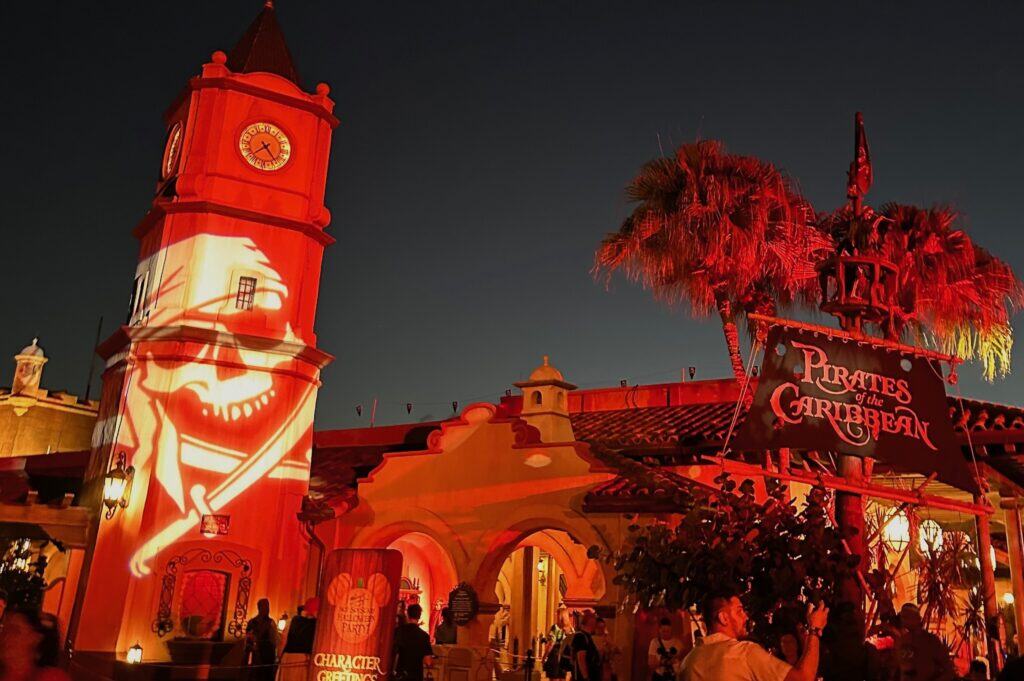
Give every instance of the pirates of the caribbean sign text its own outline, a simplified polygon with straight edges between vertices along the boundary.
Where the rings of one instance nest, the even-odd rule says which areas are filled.
[[[769,333],[765,351],[764,370],[750,411],[733,444],[736,449],[758,450],[788,448],[836,452],[879,459],[904,470],[928,474],[937,472],[939,479],[962,489],[974,491],[978,488],[953,434],[940,363],[912,352],[791,328],[776,326]]]

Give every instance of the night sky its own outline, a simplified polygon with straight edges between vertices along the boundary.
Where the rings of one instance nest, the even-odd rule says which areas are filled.
[[[589,276],[594,246],[628,214],[623,188],[644,161],[697,137],[722,139],[732,151],[764,157],[792,174],[819,211],[843,202],[855,110],[864,111],[875,171],[870,202],[953,203],[962,210],[976,239],[1024,273],[1024,231],[1019,208],[1024,188],[1024,7],[1021,3],[683,2],[318,2],[279,0],[278,15],[307,88],[322,80],[330,83],[339,119],[326,198],[337,243],[326,252],[318,318],[319,346],[337,357],[324,373],[316,427],[368,425],[369,404],[379,397],[378,423],[450,416],[452,401],[495,400],[548,354],[569,380],[582,386],[677,381],[683,367],[697,365],[699,379],[728,375],[728,364],[719,324],[668,310],[622,278],[608,292]],[[0,384],[9,385],[14,365],[1,363],[37,335],[49,356],[43,386],[83,394],[97,321],[103,315],[105,336],[125,317],[138,249],[131,230],[149,206],[164,141],[161,113],[214,49],[229,50],[261,7],[260,0],[179,0],[166,2],[7,3],[4,10],[2,135],[3,239],[0,341]],[[1013,377],[989,386],[975,365],[962,370],[964,394],[1024,404],[1024,351],[1018,351]]]

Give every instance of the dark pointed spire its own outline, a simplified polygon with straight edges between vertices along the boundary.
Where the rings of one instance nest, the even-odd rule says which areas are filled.
[[[267,0],[263,9],[228,55],[227,66],[230,70],[237,73],[268,72],[281,76],[301,87],[299,76],[295,67],[276,16],[272,0]]]

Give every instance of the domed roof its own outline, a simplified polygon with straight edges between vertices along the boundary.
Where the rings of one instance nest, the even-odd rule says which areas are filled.
[[[42,348],[38,344],[38,338],[34,338],[31,344],[23,349],[17,354],[21,356],[33,356],[43,358],[45,354]]]
[[[564,381],[563,374],[557,369],[549,364],[549,357],[544,354],[542,365],[538,366],[531,374],[529,378],[529,382],[544,381]]]

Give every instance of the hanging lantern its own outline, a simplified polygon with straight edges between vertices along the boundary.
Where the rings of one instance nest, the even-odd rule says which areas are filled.
[[[143,650],[140,644],[137,642],[136,644],[129,648],[126,654],[126,662],[130,664],[137,664],[141,663]]]
[[[287,627],[288,619],[288,615],[286,612],[282,614],[277,623],[277,627],[279,631],[283,632]]]
[[[932,550],[936,550],[941,549],[943,542],[943,531],[940,525],[935,521],[931,519],[926,519],[920,525],[918,529],[919,537],[919,547],[922,553],[926,555],[931,555]]]
[[[131,484],[134,473],[134,467],[126,465],[126,455],[123,451],[118,454],[116,465],[109,470],[104,479],[103,496],[103,504],[108,508],[104,516],[108,519],[112,518],[118,508],[126,508],[129,502],[131,490]]]
[[[689,366],[687,372],[688,370],[688,375],[690,380],[693,380],[695,376],[697,370],[696,366]]]
[[[407,414],[411,414],[411,412],[413,408],[413,403],[407,401],[406,406]]]
[[[894,551],[898,553],[902,551],[907,546],[910,541],[910,523],[906,514],[901,511],[896,513],[889,519],[884,528],[883,534],[885,543]]]

